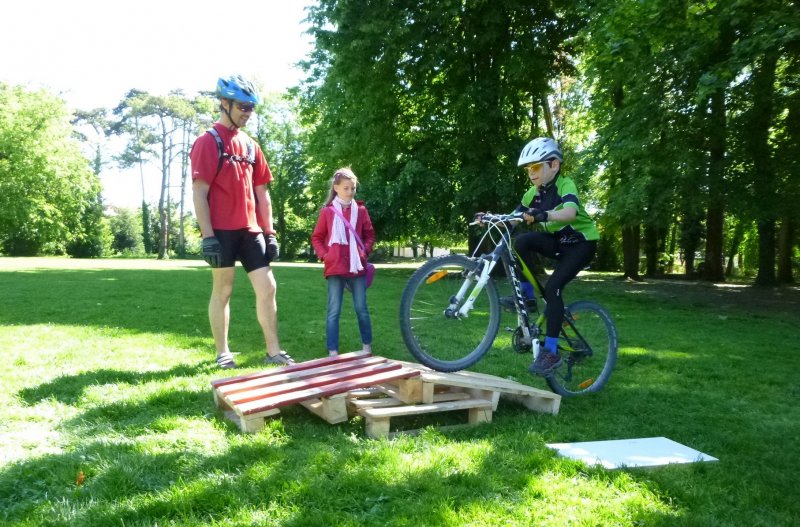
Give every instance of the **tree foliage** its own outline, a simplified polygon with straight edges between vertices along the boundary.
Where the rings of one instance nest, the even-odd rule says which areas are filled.
[[[314,125],[309,140],[309,152],[313,152],[319,189],[337,166],[351,165],[360,179],[362,192],[382,240],[421,242],[446,242],[462,237],[466,231],[466,219],[479,210],[512,208],[523,192],[525,177],[514,166],[520,148],[530,136],[539,135],[542,106],[550,89],[548,80],[571,68],[564,59],[568,47],[566,41],[577,21],[564,8],[570,2],[484,1],[349,1],[323,0],[310,14],[317,48],[306,65],[309,74],[304,95],[304,117]]]
[[[43,253],[64,253],[68,251],[76,256],[102,256],[104,236],[100,198],[100,182],[73,138],[69,117],[63,101],[44,91],[28,91],[22,88],[0,84],[0,251],[12,255],[33,255]]]

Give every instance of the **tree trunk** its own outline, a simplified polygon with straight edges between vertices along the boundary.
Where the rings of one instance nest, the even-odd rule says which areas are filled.
[[[770,286],[776,284],[775,271],[775,239],[777,211],[776,212],[777,196],[775,190],[776,179],[771,146],[769,145],[770,130],[773,121],[774,105],[775,74],[779,55],[776,51],[770,51],[763,56],[759,67],[755,69],[753,76],[753,104],[750,136],[752,140],[752,151],[754,163],[755,202],[760,216],[757,221],[759,257],[758,256],[759,267],[755,281],[757,285]]]
[[[162,140],[162,153],[161,157],[162,163],[162,178],[160,195],[158,208],[160,233],[159,234],[158,252],[157,259],[163,259],[167,258],[168,239],[168,207],[169,169],[169,160],[170,156],[167,147],[166,135]]]
[[[641,280],[639,273],[640,232],[640,225],[622,227],[623,243],[623,277],[629,279],[638,281]]]
[[[723,247],[724,243],[724,207],[726,199],[726,186],[725,177],[726,127],[727,121],[726,117],[725,92],[721,87],[711,97],[711,108],[709,132],[710,155],[708,177],[709,201],[706,218],[706,244],[704,272],[702,278],[708,281],[717,282],[724,281]]]
[[[778,268],[777,279],[779,283],[786,284],[794,284],[792,272],[792,268],[793,236],[794,227],[792,219],[788,216],[784,216],[781,222],[778,237]]]
[[[644,243],[645,247],[646,267],[645,276],[650,277],[656,276],[658,269],[658,248],[659,244],[658,235],[658,229],[651,225],[645,225]]]
[[[188,154],[188,148],[189,132],[187,122],[183,123],[183,132],[181,148],[181,178],[180,187],[179,218],[179,229],[178,252],[181,258],[186,256],[185,227],[185,199],[186,183],[188,176],[189,163]]]
[[[744,234],[744,222],[738,221],[736,225],[727,256],[727,265],[725,275],[727,277],[731,277],[733,273],[733,269],[736,255],[738,254],[740,245]]]

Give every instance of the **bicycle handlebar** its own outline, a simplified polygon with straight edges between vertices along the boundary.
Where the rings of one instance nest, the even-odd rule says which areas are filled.
[[[524,221],[522,212],[515,212],[508,214],[496,214],[488,212],[482,214],[479,219],[476,214],[476,219],[469,223],[469,226],[479,225],[485,223],[493,224],[505,222],[515,223]]]

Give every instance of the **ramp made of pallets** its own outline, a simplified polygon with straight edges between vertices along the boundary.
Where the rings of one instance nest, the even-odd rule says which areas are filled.
[[[532,410],[553,414],[559,413],[560,395],[494,376],[469,372],[447,373],[436,372],[418,364],[375,357],[365,352],[354,352],[267,370],[246,375],[211,381],[216,405],[226,411],[226,417],[235,421],[243,432],[254,432],[262,428],[267,417],[279,414],[282,406],[299,404],[334,425],[356,415],[364,416],[366,434],[372,438],[390,435],[391,419],[395,417],[461,410],[467,410],[469,425],[489,422],[501,396],[517,401]]]
[[[370,353],[358,352],[313,360],[245,375],[211,381],[216,405],[226,411],[226,416],[237,421],[242,432],[253,432],[263,428],[265,417],[278,414],[281,407],[299,403],[332,423],[346,421],[347,415],[344,396],[352,390],[374,386],[384,382],[392,381],[403,387],[404,381],[420,376],[419,371],[381,357],[372,357]]]

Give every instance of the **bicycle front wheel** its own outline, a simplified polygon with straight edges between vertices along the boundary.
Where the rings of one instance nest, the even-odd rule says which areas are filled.
[[[491,278],[475,298],[473,308],[465,316],[456,314],[476,287],[478,277],[474,274],[479,262],[461,255],[447,255],[430,260],[413,273],[402,294],[400,310],[400,324],[402,337],[408,349],[419,362],[437,371],[450,372],[464,369],[474,364],[490,349],[499,329],[501,312],[497,290]],[[457,294],[461,290],[463,298],[457,302]]]
[[[551,375],[546,378],[548,384],[553,391],[563,396],[570,396],[599,391],[608,382],[616,362],[618,344],[616,327],[609,313],[600,305],[592,302],[580,301],[572,304],[566,308],[564,320],[559,340],[559,351],[564,359],[562,365]]]

